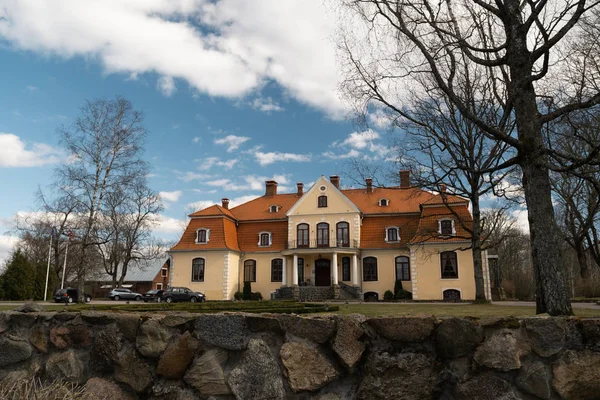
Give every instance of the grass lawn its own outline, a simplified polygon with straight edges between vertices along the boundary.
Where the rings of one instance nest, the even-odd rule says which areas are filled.
[[[340,304],[338,314],[343,314],[360,313],[368,316],[426,315],[467,317],[512,316],[518,317],[525,316],[535,316],[535,307],[519,306],[504,306],[485,304],[468,304],[446,305],[423,303],[381,304],[372,303],[368,304]],[[575,315],[582,317],[600,317],[600,308],[594,309],[574,308]]]

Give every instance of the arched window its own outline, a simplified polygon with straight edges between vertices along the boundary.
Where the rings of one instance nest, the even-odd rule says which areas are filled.
[[[327,207],[327,196],[323,195],[322,195],[318,197],[318,207],[321,208]]]
[[[378,281],[377,259],[374,257],[365,257],[363,260],[363,281]]]
[[[400,228],[398,227],[388,227],[386,228],[386,232],[385,241],[388,242],[399,242],[400,240]]]
[[[283,260],[278,258],[279,259],[273,259],[271,263],[271,282],[282,282],[283,280]]]
[[[259,233],[259,237],[258,246],[261,247],[268,247],[272,245],[272,233],[270,232],[261,232]]]
[[[305,223],[304,223],[297,225],[297,247],[309,247],[309,225]]]
[[[395,258],[396,274],[396,280],[409,281],[411,280],[410,275],[410,269],[409,258],[404,256],[400,256]]]
[[[192,260],[192,274],[191,281],[194,282],[204,282],[205,270],[205,259],[201,258],[196,258]]]
[[[389,200],[384,198],[383,198],[379,200],[379,206],[383,207],[387,207],[389,204]]]
[[[457,256],[456,252],[450,251],[442,252],[440,256],[441,264],[441,277],[444,279],[458,279],[458,273]]]
[[[438,221],[439,227],[438,232],[440,235],[447,236],[451,236],[456,234],[454,222],[454,220],[450,219],[443,219]]]
[[[210,229],[204,228],[200,228],[196,230],[196,238],[195,243],[198,244],[204,244],[208,243],[210,235]]]
[[[321,223],[317,224],[317,247],[329,247],[329,224],[327,223]]]
[[[272,213],[276,213],[278,210],[278,206],[276,205],[271,205],[270,208],[270,212]]]
[[[337,243],[337,247],[349,247],[349,223],[347,222],[340,222],[336,224],[337,228],[337,238],[336,236]]]
[[[351,279],[350,266],[350,257],[343,257],[342,260],[342,281],[350,281]]]
[[[448,289],[443,291],[443,300],[446,301],[452,301],[456,302],[461,300],[461,294],[459,290],[453,289]]]
[[[256,261],[254,260],[246,260],[244,263],[244,282],[256,282]]]

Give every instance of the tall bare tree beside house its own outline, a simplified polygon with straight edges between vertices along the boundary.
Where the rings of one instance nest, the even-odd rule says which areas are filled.
[[[545,141],[544,127],[554,120],[576,110],[594,107],[600,102],[600,54],[598,2],[582,0],[527,1],[519,0],[468,0],[437,2],[426,0],[341,0],[349,25],[340,30],[340,56],[344,70],[343,93],[360,109],[378,104],[391,110],[410,113],[413,105],[405,99],[407,90],[422,95],[431,90],[441,90],[465,118],[471,121],[489,137],[508,144],[514,149],[515,156],[505,163],[505,168],[517,165],[521,168],[524,194],[527,202],[533,267],[536,284],[536,312],[554,315],[572,315],[565,273],[561,260],[559,235],[553,209],[549,173],[553,160],[561,155]],[[463,97],[457,87],[457,70],[478,71],[484,78],[477,84],[492,88],[500,115],[499,122],[514,119],[517,135],[512,136],[499,126],[481,119],[476,111],[480,105]],[[589,153],[571,160],[570,168],[589,160]]]
[[[56,186],[74,201],[79,223],[75,232],[78,244],[81,248],[82,257],[74,267],[79,289],[82,292],[86,275],[93,266],[92,257],[102,239],[95,236],[98,222],[103,215],[106,199],[109,194],[124,189],[147,171],[147,165],[141,156],[147,132],[143,124],[143,116],[141,112],[134,110],[131,103],[121,96],[111,100],[98,99],[86,102],[80,111],[79,115],[72,126],[59,128],[61,142],[69,154],[69,161],[56,169]]]

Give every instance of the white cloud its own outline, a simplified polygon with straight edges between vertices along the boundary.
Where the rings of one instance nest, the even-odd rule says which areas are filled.
[[[513,217],[516,218],[516,227],[520,229],[525,233],[529,233],[529,231],[528,212],[526,208],[521,208],[511,212]]]
[[[162,215],[157,215],[156,218],[158,223],[153,229],[153,233],[160,233],[170,235],[178,234],[182,234],[186,226],[186,220],[169,217]]]
[[[280,190],[285,190],[289,189],[285,185],[289,183],[289,175],[277,174],[270,177],[250,175],[243,177],[243,183],[237,183],[226,178],[203,182],[206,185],[216,187],[223,191],[259,191],[265,189],[265,181],[270,180],[274,180],[278,183]]]
[[[169,192],[163,191],[159,192],[159,195],[162,199],[163,200],[167,202],[177,202],[183,193],[182,191],[178,190],[176,191]]]
[[[361,153],[359,152],[355,149],[350,149],[347,153],[335,154],[334,152],[330,151],[329,151],[322,153],[323,156],[327,158],[333,159],[337,159],[354,158],[359,157]]]
[[[219,139],[215,139],[214,142],[216,144],[224,145],[228,146],[227,152],[232,152],[240,147],[244,143],[250,140],[250,137],[239,136],[233,135],[229,135]]]
[[[260,196],[252,195],[245,195],[230,200],[230,209],[239,205],[255,199],[259,197]]]
[[[191,172],[192,171],[185,172],[175,171],[176,174],[178,179],[181,180],[185,182],[189,182],[195,180],[199,180],[210,179],[212,176],[208,174],[199,173]]]
[[[328,11],[322,1],[283,1],[277,0],[252,2],[241,0],[161,0],[143,1],[135,0],[101,1],[63,0],[59,2],[7,1],[0,12],[0,36],[15,48],[68,58],[77,57],[100,62],[108,73],[123,73],[129,76],[152,72],[168,79],[182,79],[197,91],[213,96],[236,97],[240,98],[262,87],[266,81],[273,80],[283,87],[289,95],[309,105],[323,110],[333,117],[343,118],[347,110],[337,96],[339,73],[336,64],[335,46],[331,39],[336,25],[336,15]]]
[[[18,237],[6,235],[0,235],[0,270],[4,269],[5,262],[9,259],[10,255],[13,250],[15,246],[20,240]]]
[[[187,204],[186,208],[190,210],[190,212],[194,212],[197,211],[202,210],[216,204],[214,201],[210,200],[201,200],[203,201],[199,201]]]
[[[235,159],[223,161],[216,157],[209,157],[202,160],[200,160],[200,164],[197,168],[203,171],[207,170],[215,166],[222,167],[226,170],[230,170],[236,165],[239,160]]]
[[[307,162],[311,161],[311,155],[309,154],[307,155],[290,153],[274,152],[262,152],[258,151],[254,153],[257,162],[262,166],[264,166],[272,164],[276,162],[290,161],[297,162]]]
[[[157,82],[157,87],[161,92],[164,96],[170,97],[170,96],[177,91],[173,78],[169,76],[161,76]]]
[[[28,147],[18,136],[13,134],[0,132],[0,167],[29,167],[40,166],[59,162],[60,158],[60,151],[46,144],[38,143],[34,143]]]
[[[195,137],[192,139],[193,143],[199,143],[201,140],[201,138],[199,137]]]
[[[360,157],[371,160],[384,159],[389,159],[392,150],[386,146],[379,143],[380,135],[376,132],[370,129],[367,130],[360,132],[352,132],[342,141],[336,141],[331,144],[331,148],[338,148],[347,151],[347,153],[336,154],[335,152],[329,151],[323,153],[323,156],[333,159],[350,158],[356,158]]]
[[[286,110],[282,107],[275,101],[270,97],[265,98],[258,98],[254,99],[251,103],[251,107],[257,110],[268,113],[273,112],[278,112]]]
[[[33,92],[37,90],[38,89],[37,87],[32,85],[28,85],[27,87],[26,85],[26,90],[30,92]]]
[[[348,146],[352,148],[361,150],[366,148],[376,140],[380,138],[380,135],[376,132],[369,129],[367,131],[359,132],[354,132],[350,133],[346,139],[340,143],[335,143],[334,146]]]

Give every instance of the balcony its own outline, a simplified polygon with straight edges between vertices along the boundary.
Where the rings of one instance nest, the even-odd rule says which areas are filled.
[[[334,248],[358,248],[358,240],[353,240],[345,242],[342,240],[332,239],[328,241],[317,240],[301,241],[294,240],[286,242],[286,249],[311,249]]]

